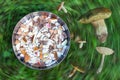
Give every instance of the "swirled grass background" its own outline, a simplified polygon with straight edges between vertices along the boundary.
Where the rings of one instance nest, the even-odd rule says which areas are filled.
[[[65,7],[68,11],[67,15],[62,11],[58,12],[57,7],[63,0],[11,0],[0,0],[0,80],[120,80],[120,28],[120,0],[65,0]],[[27,14],[36,11],[48,11],[54,13],[62,18],[67,24],[70,30],[70,32],[75,34],[75,37],[80,36],[82,40],[86,40],[87,42],[83,47],[82,49],[79,49],[79,45],[74,40],[73,38],[71,41],[71,46],[68,54],[64,61],[60,64],[52,69],[40,71],[38,70],[34,70],[27,67],[20,63],[15,56],[13,51],[11,42],[12,34],[14,28],[16,24],[21,18]],[[109,35],[107,40],[106,42],[101,44],[98,40],[95,35],[94,27],[90,24],[82,24],[78,21],[80,16],[89,10],[94,8],[98,8],[99,7],[105,7],[111,9],[112,13],[111,17],[110,18],[105,20],[108,30]],[[102,71],[100,74],[96,74],[96,71],[99,66],[102,56],[94,49],[98,46],[103,46],[108,47],[114,50],[114,54],[109,56],[106,56],[104,66]],[[72,69],[73,71],[73,67],[70,65],[73,64],[86,71],[85,72],[85,73],[76,72],[71,78],[67,78]]]

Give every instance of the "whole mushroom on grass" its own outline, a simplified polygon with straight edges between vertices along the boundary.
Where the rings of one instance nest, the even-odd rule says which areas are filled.
[[[111,10],[107,8],[102,7],[100,8],[96,8],[89,11],[83,15],[81,16],[79,21],[82,23],[87,24],[88,23],[92,23],[92,24],[94,27],[96,31],[96,34],[101,43],[104,43],[106,41],[108,34],[107,27],[105,23],[104,19],[106,19],[110,17],[112,12],[111,11]]]
[[[102,53],[102,58],[101,63],[97,71],[97,73],[100,73],[101,72],[103,67],[104,61],[105,56],[113,54],[115,52],[111,49],[106,47],[96,47],[96,49],[101,55]]]
[[[86,43],[85,39],[84,41],[79,38],[81,37],[77,36],[76,35],[75,42],[79,43],[79,48],[81,49],[82,48],[84,43]]]

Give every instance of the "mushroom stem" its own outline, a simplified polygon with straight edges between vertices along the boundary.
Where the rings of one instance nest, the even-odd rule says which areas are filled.
[[[65,7],[63,5],[62,9],[66,14],[67,12],[67,11]]]
[[[59,11],[62,9],[66,14],[67,12],[67,11],[64,6],[64,2],[63,2],[59,5],[58,10]]]
[[[83,46],[83,42],[79,44],[79,48],[82,48]]]
[[[74,68],[72,72],[69,74],[68,78],[70,78],[75,74],[77,70]]]
[[[100,41],[100,42],[104,43],[106,41],[108,34],[106,25],[103,19],[99,20],[92,22],[92,25],[95,27],[96,33],[97,36]]]
[[[101,63],[97,71],[97,74],[101,72],[103,67],[105,55],[103,53]]]
[[[86,43],[86,41],[78,41],[79,44],[80,42],[79,47],[80,48],[82,48],[84,43]]]

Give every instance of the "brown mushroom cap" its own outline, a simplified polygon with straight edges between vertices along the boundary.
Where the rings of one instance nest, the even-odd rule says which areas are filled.
[[[96,8],[89,11],[80,17],[80,22],[83,23],[88,23],[93,22],[97,20],[109,18],[110,17],[112,12],[111,11],[111,10],[107,8],[102,7],[100,8]]]
[[[109,55],[113,54],[115,52],[111,49],[106,47],[96,47],[96,49],[100,54]]]

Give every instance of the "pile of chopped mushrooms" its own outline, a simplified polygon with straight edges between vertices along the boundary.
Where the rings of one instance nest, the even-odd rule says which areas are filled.
[[[60,18],[53,14],[48,12],[36,12],[29,14],[26,16],[21,20],[20,21],[16,27],[15,31],[14,29],[14,34],[13,41],[14,49],[19,60],[28,66],[39,69],[43,69],[48,68],[56,64],[57,64],[62,61],[62,60],[66,55],[66,50],[68,50],[69,46],[69,32],[66,26],[66,25]]]

